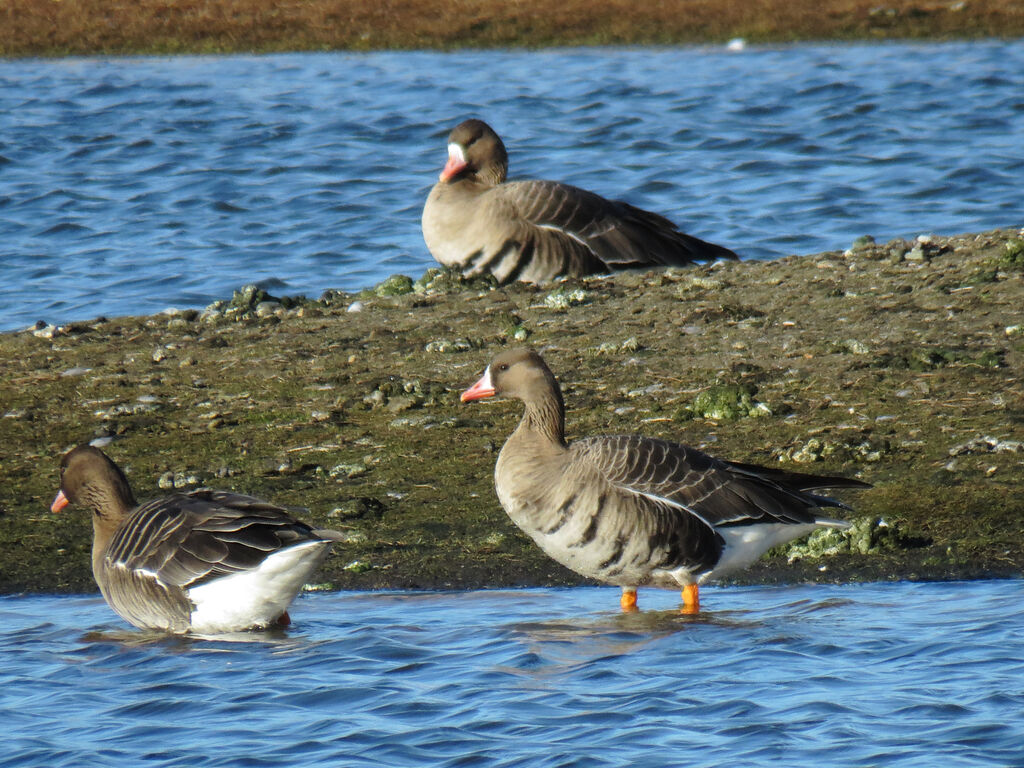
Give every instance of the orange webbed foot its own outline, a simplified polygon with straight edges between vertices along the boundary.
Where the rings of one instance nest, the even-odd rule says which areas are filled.
[[[639,610],[637,606],[637,593],[635,589],[631,589],[623,588],[620,600],[620,605],[623,612],[636,612]]]
[[[682,591],[682,598],[683,604],[681,609],[681,613],[689,615],[699,613],[699,588],[697,584],[686,584]]]

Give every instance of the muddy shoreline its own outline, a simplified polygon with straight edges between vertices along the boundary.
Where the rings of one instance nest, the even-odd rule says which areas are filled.
[[[348,533],[318,575],[326,589],[476,588],[580,583],[580,579],[548,560],[507,520],[492,491],[495,455],[520,415],[515,402],[460,404],[458,398],[499,347],[528,344],[542,350],[566,391],[568,435],[638,432],[679,440],[731,459],[856,477],[875,485],[868,491],[838,494],[854,507],[855,535],[773,553],[734,581],[758,583],[1021,576],[1024,563],[1024,230],[877,243],[862,238],[847,251],[571,281],[543,288],[521,285],[500,288],[438,272],[389,280],[361,294],[327,292],[321,299],[278,299],[247,291],[206,310],[90,321],[0,334],[0,591],[94,591],[89,568],[90,523],[82,510],[50,514],[59,457],[73,444],[98,438],[127,473],[140,499],[199,485],[231,489],[307,509],[304,519]]]
[[[623,0],[571,0],[557,4],[532,0],[467,4],[448,0],[401,0],[385,3],[367,3],[360,0],[305,0],[301,3],[269,3],[264,0],[180,0],[172,4],[158,0],[53,2],[49,0],[9,0],[0,16],[0,57],[256,53],[339,50],[355,51],[617,45],[723,44],[740,38],[752,43],[784,43],[803,41],[962,40],[1024,36],[1024,17],[1019,0],[945,0],[941,2],[856,0],[761,0],[757,3],[704,0],[640,4]]]

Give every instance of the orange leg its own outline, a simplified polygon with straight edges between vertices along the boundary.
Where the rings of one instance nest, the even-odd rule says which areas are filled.
[[[695,583],[685,585],[682,591],[682,596],[683,604],[681,612],[685,614],[695,614],[699,612],[699,586]]]
[[[623,612],[634,612],[638,611],[637,602],[637,593],[635,588],[623,587],[620,601],[620,605]]]
[[[288,627],[291,622],[290,616],[286,610],[275,622],[278,626],[283,627]]]

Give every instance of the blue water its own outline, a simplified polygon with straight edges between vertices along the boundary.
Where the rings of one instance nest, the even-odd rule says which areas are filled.
[[[287,634],[239,641],[160,638],[129,630],[97,597],[0,597],[0,694],[4,725],[3,766],[102,767],[415,766],[643,767],[692,766],[1024,766],[1024,581],[989,582],[705,589],[703,614],[683,617],[675,611],[678,595],[650,590],[640,592],[646,611],[628,616],[617,613],[618,591],[608,588],[448,593],[326,593],[301,596],[291,612],[296,623]]]
[[[471,114],[490,120],[509,145],[513,176],[561,179],[663,213],[691,232],[756,259],[845,248],[862,233],[886,239],[928,232],[951,234],[1024,224],[1024,42],[757,47],[735,54],[719,48],[561,50],[533,52],[391,53],[0,61],[0,330],[22,327],[41,318],[52,323],[207,304],[247,282],[260,281],[276,294],[319,296],[326,288],[359,289],[398,271],[417,276],[433,263],[421,239],[419,217],[423,201],[445,159],[445,137],[452,126]]]

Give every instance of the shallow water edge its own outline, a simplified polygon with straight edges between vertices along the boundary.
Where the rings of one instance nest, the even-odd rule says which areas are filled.
[[[840,496],[854,508],[855,537],[778,551],[735,580],[766,582],[971,578],[1020,575],[1024,561],[1024,448],[1019,441],[1024,405],[1020,373],[1024,364],[1022,231],[1001,231],[880,244],[863,240],[844,252],[569,281],[545,288],[522,285],[499,288],[432,271],[418,281],[394,278],[360,294],[332,293],[319,300],[276,303],[266,296],[244,294],[216,309],[92,321],[0,335],[0,356],[6,361],[0,394],[0,590],[17,591],[91,591],[89,522],[83,513],[49,514],[60,455],[73,444],[97,438],[125,469],[140,499],[202,485],[230,489],[309,509],[302,517],[348,534],[321,570],[325,589],[450,588],[575,584],[580,579],[551,562],[511,525],[493,496],[492,473],[497,451],[520,417],[515,403],[460,405],[457,394],[472,383],[497,349],[527,343],[542,350],[566,391],[568,436],[638,432],[685,442],[725,458],[858,477],[875,488]]]
[[[327,288],[356,292],[397,272],[417,276],[433,265],[419,226],[423,203],[443,163],[445,135],[461,117],[486,116],[509,145],[513,178],[555,178],[666,216],[688,233],[731,248],[745,259],[766,259],[842,248],[867,232],[881,240],[982,231],[1019,224],[1021,163],[1013,138],[1024,133],[1024,47],[989,40],[977,43],[755,46],[738,55],[725,49],[687,48],[296,55],[110,59],[0,62],[0,174],[0,241],[6,243],[0,287],[0,330],[23,328],[40,319],[59,325],[100,316],[158,313],[169,306],[202,308],[249,282],[276,294],[318,296]]]
[[[212,763],[228,768],[273,764],[315,766],[568,766],[680,765],[680,755],[701,755],[701,765],[766,767],[786,763],[840,766],[1019,765],[1021,689],[1024,613],[1006,609],[1020,597],[1020,580],[967,583],[820,585],[708,588],[709,611],[682,617],[668,592],[637,614],[619,613],[613,587],[433,593],[332,593],[300,596],[294,605],[296,623],[286,636],[232,640],[150,636],[126,629],[98,597],[52,596],[0,597],[5,630],[0,639],[5,662],[0,678],[11,701],[6,762],[20,766],[192,766]]]

